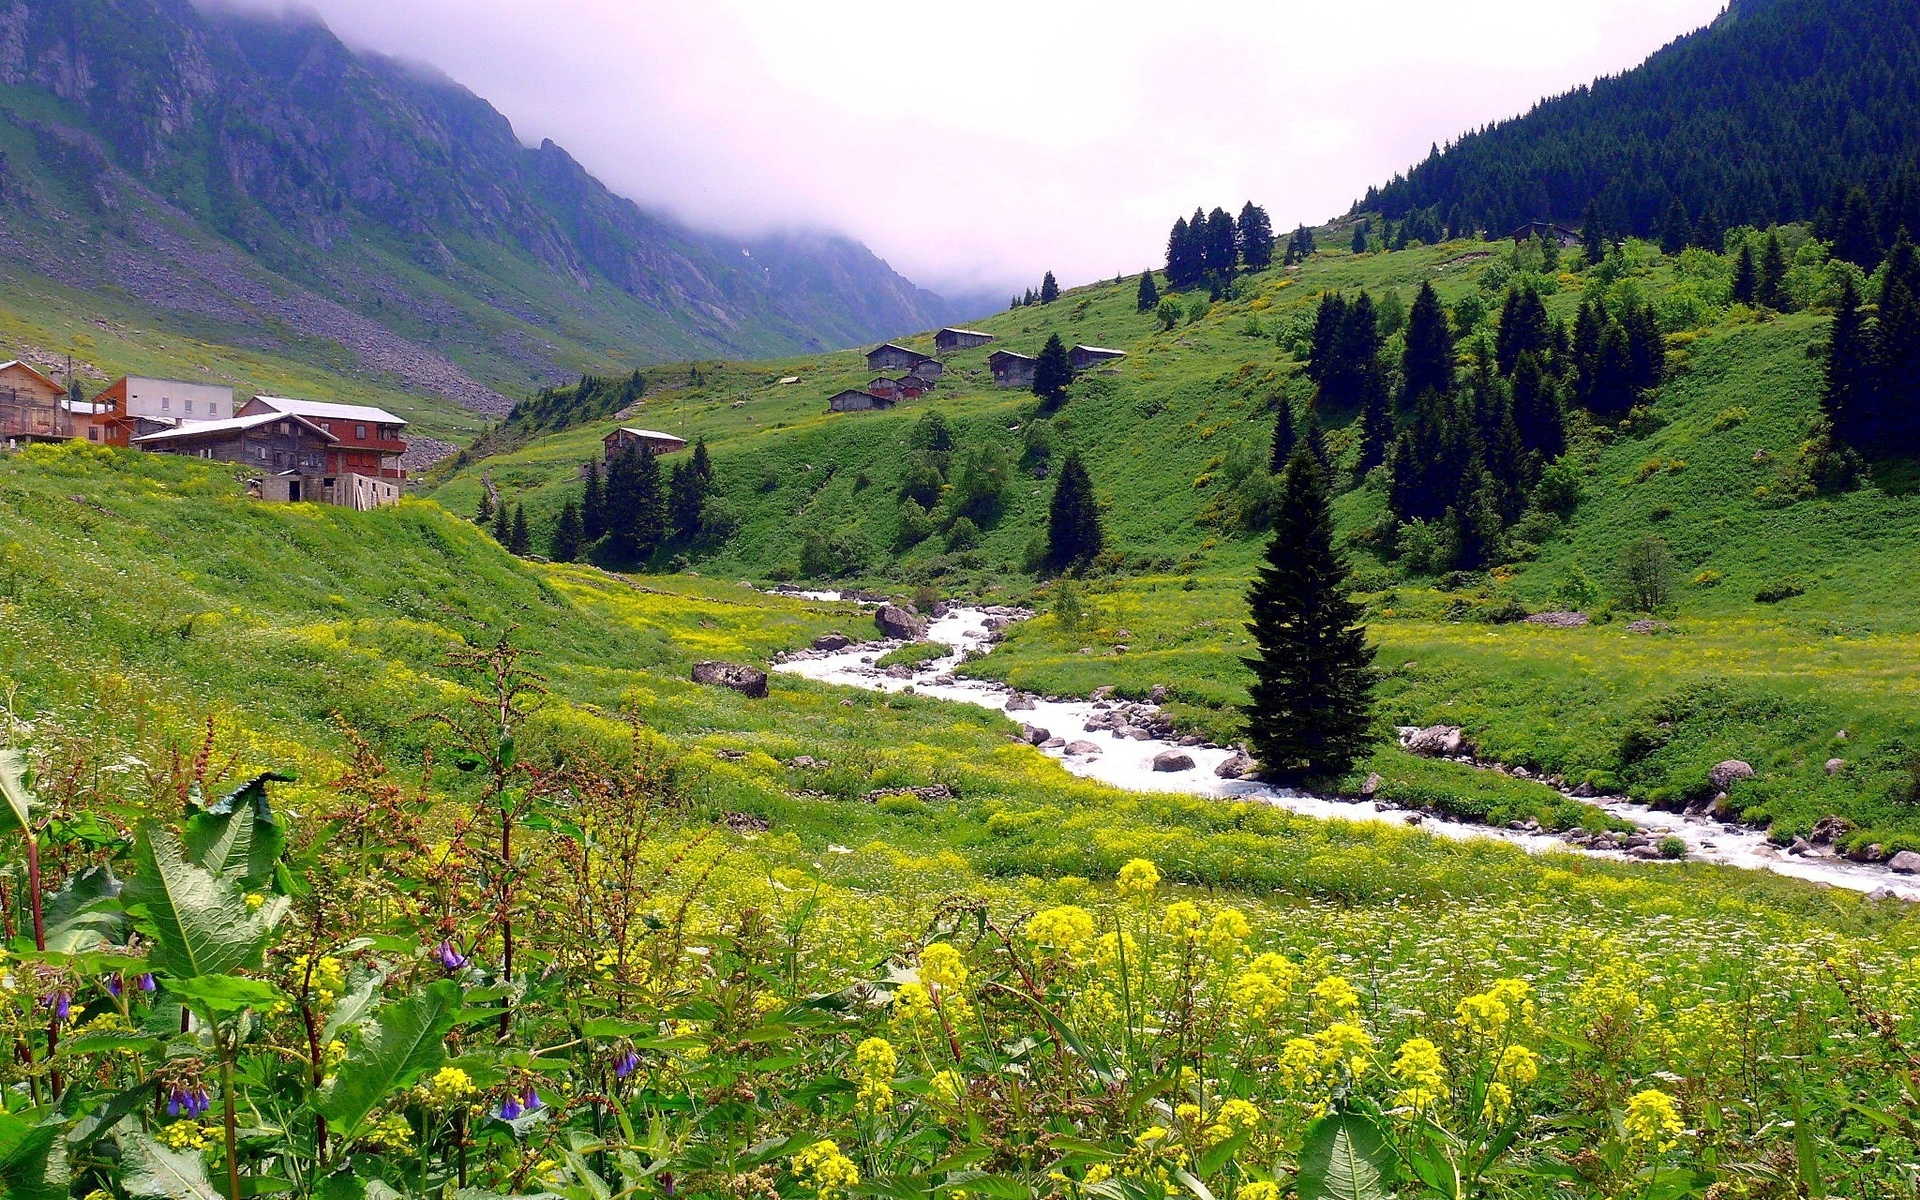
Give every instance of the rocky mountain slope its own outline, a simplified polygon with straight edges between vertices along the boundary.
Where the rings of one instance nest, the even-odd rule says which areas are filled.
[[[487,411],[505,410],[503,394],[581,371],[666,359],[749,356],[843,346],[953,319],[942,299],[911,284],[856,242],[832,235],[778,236],[747,244],[691,230],[613,194],[554,142],[523,147],[506,118],[465,87],[421,68],[350,50],[314,19],[198,10],[183,0],[10,0],[0,13],[0,269],[88,290],[110,289],[186,333],[323,359]]]

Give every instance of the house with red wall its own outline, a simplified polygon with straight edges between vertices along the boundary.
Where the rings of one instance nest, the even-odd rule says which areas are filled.
[[[407,476],[399,464],[408,447],[401,434],[408,422],[385,410],[373,407],[258,395],[241,407],[239,416],[273,413],[297,416],[319,427],[336,440],[327,447],[325,470],[330,475],[351,474],[402,481]]]

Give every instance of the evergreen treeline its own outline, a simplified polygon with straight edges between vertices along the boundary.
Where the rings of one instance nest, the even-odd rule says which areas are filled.
[[[663,469],[658,458],[642,443],[629,444],[608,463],[603,473],[600,459],[590,460],[579,498],[568,496],[557,515],[548,540],[548,555],[553,561],[570,562],[596,551],[621,564],[643,561],[661,549],[690,548],[728,524],[723,515],[715,514],[708,501],[717,495],[712,460],[703,439],[688,456]],[[504,500],[496,509],[484,489],[475,522],[489,527],[497,542],[517,556],[532,553],[532,540],[522,502],[515,501],[510,512]]]
[[[1823,406],[1834,439],[1862,456],[1874,459],[1920,455],[1920,254],[1904,236],[1890,250],[1870,315],[1850,281],[1845,287],[1829,335]]]
[[[1040,289],[1029,288],[1020,296],[1014,297],[1010,302],[1010,310],[1026,306],[1049,304],[1058,299],[1061,290],[1052,271],[1046,271]]]
[[[529,435],[554,433],[586,422],[608,418],[637,402],[645,395],[646,380],[638,370],[622,379],[585,375],[572,387],[545,389],[515,404],[503,424],[507,429]]]
[[[1180,290],[1206,283],[1222,288],[1242,266],[1251,271],[1263,270],[1272,263],[1275,238],[1270,219],[1264,209],[1248,201],[1237,219],[1218,206],[1209,214],[1196,207],[1191,218],[1177,218],[1168,238],[1166,273],[1170,290]]]
[[[1912,222],[1913,185],[1892,186],[1920,149],[1920,0],[1735,0],[1726,15],[1702,31],[1677,40],[1635,69],[1541,103],[1525,116],[1472,132],[1366,197],[1357,208],[1395,220],[1417,219],[1456,234],[1484,230],[1499,234],[1533,220],[1574,221],[1592,208],[1608,231],[1671,240],[1683,224],[1698,243],[1718,250],[1712,230],[1743,224],[1759,227],[1813,218],[1822,210],[1839,222],[1854,183],[1869,183],[1860,200],[1874,209],[1878,250],[1890,244],[1900,221]]]

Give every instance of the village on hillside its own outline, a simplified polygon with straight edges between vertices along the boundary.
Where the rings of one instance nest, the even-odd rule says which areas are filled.
[[[929,355],[890,341],[865,353],[867,369],[877,374],[864,388],[845,389],[828,398],[828,412],[852,412],[891,408],[902,399],[915,399],[935,389],[946,371],[940,357],[994,343],[994,334],[946,326],[935,333],[935,355]],[[994,386],[1002,388],[1032,387],[1035,377],[1036,357],[1001,348],[987,356]],[[1076,373],[1127,357],[1124,351],[1081,344],[1069,349],[1069,361]],[[892,369],[906,372],[891,379],[883,373]]]
[[[0,445],[10,449],[37,442],[82,441],[109,447],[176,454],[243,465],[258,473],[246,481],[250,493],[265,501],[329,503],[364,510],[398,501],[407,475],[399,463],[409,446],[402,436],[407,421],[381,408],[258,395],[238,404],[230,386],[132,376],[121,377],[88,400],[75,378],[66,386],[17,358],[0,364]]]

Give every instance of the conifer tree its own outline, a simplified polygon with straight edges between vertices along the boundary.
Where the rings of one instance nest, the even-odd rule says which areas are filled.
[[[1157,308],[1160,299],[1159,292],[1154,280],[1153,272],[1149,270],[1141,272],[1136,298],[1137,312],[1150,312]]]
[[[1249,592],[1250,623],[1258,654],[1244,661],[1255,677],[1244,712],[1249,742],[1265,773],[1276,782],[1291,784],[1343,774],[1365,753],[1371,739],[1374,650],[1367,645],[1361,607],[1349,597],[1349,570],[1335,546],[1326,471],[1322,463],[1303,447],[1288,463],[1282,475],[1275,528],[1264,565]]]
[[[1056,409],[1065,401],[1067,388],[1072,383],[1073,373],[1068,352],[1058,334],[1051,334],[1043,347],[1035,362],[1032,392],[1042,399],[1043,406],[1048,412]]]
[[[1830,331],[1825,367],[1822,407],[1835,439],[1863,454],[1873,449],[1879,433],[1874,344],[1861,309],[1861,299],[1850,277],[1845,277]]]
[[[1552,322],[1537,289],[1528,285],[1509,287],[1504,298],[1495,337],[1495,359],[1500,375],[1511,376],[1520,357],[1530,352],[1540,358],[1548,354],[1552,341]]]
[[[1359,436],[1355,466],[1356,475],[1361,476],[1385,462],[1395,436],[1393,410],[1385,380],[1376,373],[1367,378],[1359,419]]]
[[[582,546],[582,531],[579,507],[573,498],[569,497],[564,503],[554,527],[550,548],[550,557],[557,562],[574,562],[577,558]]]
[[[1048,566],[1056,572],[1067,572],[1091,563],[1102,551],[1103,540],[1097,504],[1089,477],[1077,452],[1070,452],[1061,466],[1049,512],[1048,537]]]
[[[1368,251],[1369,241],[1369,223],[1363,219],[1355,224],[1350,246],[1351,252],[1356,255],[1364,254]]]
[[[1758,285],[1758,274],[1750,246],[1743,243],[1736,257],[1731,286],[1731,299],[1738,304],[1753,305],[1757,299]]]
[[[1665,359],[1665,343],[1658,327],[1658,317],[1649,302],[1638,306],[1628,305],[1622,319],[1629,354],[1631,387],[1636,394],[1658,387],[1664,381]]]
[[[1317,383],[1323,383],[1328,375],[1335,370],[1341,340],[1347,319],[1348,302],[1340,292],[1329,292],[1322,295],[1316,310],[1315,321],[1309,340],[1308,359],[1305,370],[1306,376]]]
[[[1203,255],[1205,269],[1218,285],[1230,282],[1235,273],[1238,260],[1238,238],[1233,217],[1217,206],[1207,217]]]
[[[1244,206],[1236,223],[1240,255],[1248,271],[1263,271],[1271,265],[1275,238],[1269,217],[1263,208],[1248,201]]]
[[[641,503],[639,492],[640,457],[646,450],[636,442],[622,448],[608,465],[604,487],[603,516],[607,546],[617,560],[629,562],[638,557],[637,533]]]
[[[1626,415],[1634,405],[1638,390],[1635,386],[1633,357],[1626,332],[1619,322],[1609,321],[1602,332],[1594,370],[1592,386],[1587,403],[1594,415],[1604,420],[1617,420]]]
[[[1716,212],[1710,206],[1702,212],[1696,224],[1693,239],[1694,244],[1717,254],[1723,252],[1723,240],[1722,225]]]
[[[1166,254],[1166,271],[1169,289],[1176,290],[1182,287],[1186,274],[1186,260],[1188,241],[1188,225],[1184,216],[1176,219],[1168,238]]]
[[[1039,303],[1048,305],[1059,298],[1060,290],[1053,273],[1049,269],[1044,276],[1039,295]]]
[[[1873,204],[1863,188],[1856,186],[1847,193],[1837,218],[1832,237],[1834,256],[1860,267],[1862,271],[1872,272],[1879,262],[1883,245]]]
[[[1597,381],[1601,342],[1608,323],[1608,316],[1599,298],[1585,297],[1577,311],[1568,351],[1576,399],[1583,407],[1592,408],[1592,395]]]
[[[1585,212],[1582,229],[1582,242],[1588,266],[1597,265],[1605,258],[1607,247],[1607,238],[1601,220],[1597,201],[1590,201]]]
[[[1444,393],[1452,391],[1454,366],[1452,334],[1443,308],[1430,282],[1423,282],[1408,316],[1403,357],[1403,376],[1407,399],[1412,400],[1429,390]]]
[[[524,556],[530,552],[530,536],[523,503],[516,501],[508,540],[506,544],[510,552],[519,556]]]
[[[683,542],[691,542],[699,535],[701,510],[705,497],[705,488],[694,463],[690,459],[675,463],[669,475],[668,492],[668,518],[672,536]]]
[[[1920,257],[1903,230],[1886,258],[1878,300],[1878,317],[1875,338],[1875,397],[1879,430],[1876,456],[1909,456],[1920,452]]]
[[[1278,403],[1270,447],[1269,471],[1276,476],[1280,474],[1296,448],[1298,441],[1291,404],[1283,396]]]
[[[503,548],[509,546],[511,539],[511,517],[504,499],[494,507],[491,533],[494,540]]]
[[[660,463],[649,448],[642,443],[639,447],[635,466],[633,540],[636,557],[643,559],[651,555],[666,539],[668,532],[667,492]]]
[[[1782,313],[1789,311],[1792,306],[1785,285],[1787,269],[1782,245],[1776,233],[1770,231],[1760,260],[1756,299],[1761,306]]]
[[[483,478],[478,504],[474,517],[474,524],[485,527],[489,525],[494,515],[491,494]]]
[[[1693,225],[1683,202],[1676,196],[1671,202],[1662,220],[1660,231],[1660,243],[1663,254],[1677,256],[1686,248],[1693,233]]]
[[[1565,433],[1564,418],[1555,381],[1541,368],[1539,355],[1529,351],[1521,355],[1512,372],[1511,385],[1511,403],[1514,421],[1523,447],[1534,458],[1525,481],[1528,486],[1538,480],[1540,469],[1565,452]]]
[[[595,458],[588,463],[588,471],[582,495],[580,516],[583,542],[588,544],[598,541],[607,531],[604,508],[604,498],[600,458]]]
[[[692,467],[695,475],[701,483],[703,492],[711,491],[714,481],[714,471],[711,456],[703,437],[696,441],[692,455]]]

